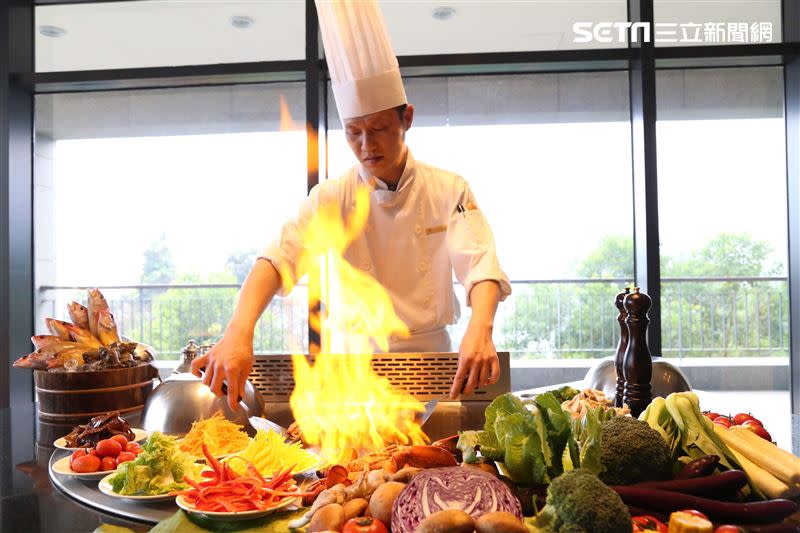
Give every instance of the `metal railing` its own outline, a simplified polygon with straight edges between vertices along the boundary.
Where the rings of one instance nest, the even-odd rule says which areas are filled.
[[[662,278],[662,333],[663,355],[681,357],[788,356],[788,283],[784,277],[761,277],[741,278],[715,277],[711,278]],[[518,359],[595,358],[613,354],[619,337],[614,297],[630,281],[621,279],[561,279],[557,280],[517,280],[512,282],[513,294],[499,307],[495,325],[495,343],[498,349],[509,351]],[[166,359],[174,358],[189,337],[201,342],[214,342],[221,336],[234,308],[239,286],[230,284],[207,284],[203,285],[128,285],[101,287],[124,335],[151,345]],[[307,287],[299,284],[288,298],[276,298],[256,326],[254,345],[256,352],[288,353],[307,350]],[[64,317],[68,301],[85,301],[85,287],[43,286],[38,289],[36,325],[43,328],[45,316]],[[469,308],[464,308],[461,320],[449,329],[457,347],[469,320]],[[463,289],[457,286],[458,299],[464,301]]]

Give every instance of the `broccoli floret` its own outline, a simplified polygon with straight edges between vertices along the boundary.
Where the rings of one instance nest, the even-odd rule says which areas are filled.
[[[581,392],[569,386],[564,386],[556,390],[556,394],[558,398],[559,397],[562,402],[570,400]]]
[[[606,470],[598,474],[602,481],[610,485],[625,485],[645,481],[655,481],[669,479],[672,469],[672,461],[669,447],[658,432],[649,427],[647,423],[631,417],[613,417],[601,425],[601,463]]]
[[[546,505],[532,522],[540,533],[590,533],[594,532],[615,533],[632,533],[631,517],[627,508],[618,495],[588,470],[579,468],[565,473],[553,480],[548,488]]]

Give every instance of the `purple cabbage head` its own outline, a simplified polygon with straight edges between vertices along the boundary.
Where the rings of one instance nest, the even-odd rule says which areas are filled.
[[[421,472],[401,491],[394,503],[392,513],[392,533],[413,533],[424,519],[436,512],[451,509],[461,509],[476,519],[489,512],[500,511],[509,512],[522,520],[521,504],[508,487],[494,475],[477,468],[456,466],[452,467],[428,469]]]

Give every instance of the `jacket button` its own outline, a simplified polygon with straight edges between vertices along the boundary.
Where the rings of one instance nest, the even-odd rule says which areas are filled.
[[[421,261],[418,266],[418,270],[421,272],[426,272],[428,269],[428,265],[427,261]]]
[[[415,227],[415,232],[417,235],[421,235],[422,231],[422,229],[421,225],[417,224]]]

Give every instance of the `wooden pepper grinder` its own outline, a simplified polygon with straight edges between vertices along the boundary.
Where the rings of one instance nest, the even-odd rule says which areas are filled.
[[[648,312],[652,305],[652,301],[648,295],[640,292],[638,287],[634,287],[634,292],[624,297],[623,305],[628,314],[626,321],[629,332],[628,343],[625,353],[623,368],[625,380],[624,397],[624,403],[629,406],[634,417],[638,417],[652,400],[651,384],[652,370],[652,360],[647,341],[647,328],[649,323]]]
[[[620,330],[620,336],[615,358],[615,366],[617,381],[614,407],[623,407],[625,381],[624,372],[624,360],[627,347],[629,334],[628,327],[626,322],[627,314],[623,304],[624,299],[630,292],[630,288],[626,286],[624,291],[616,295],[615,304],[619,312],[617,319]]]

